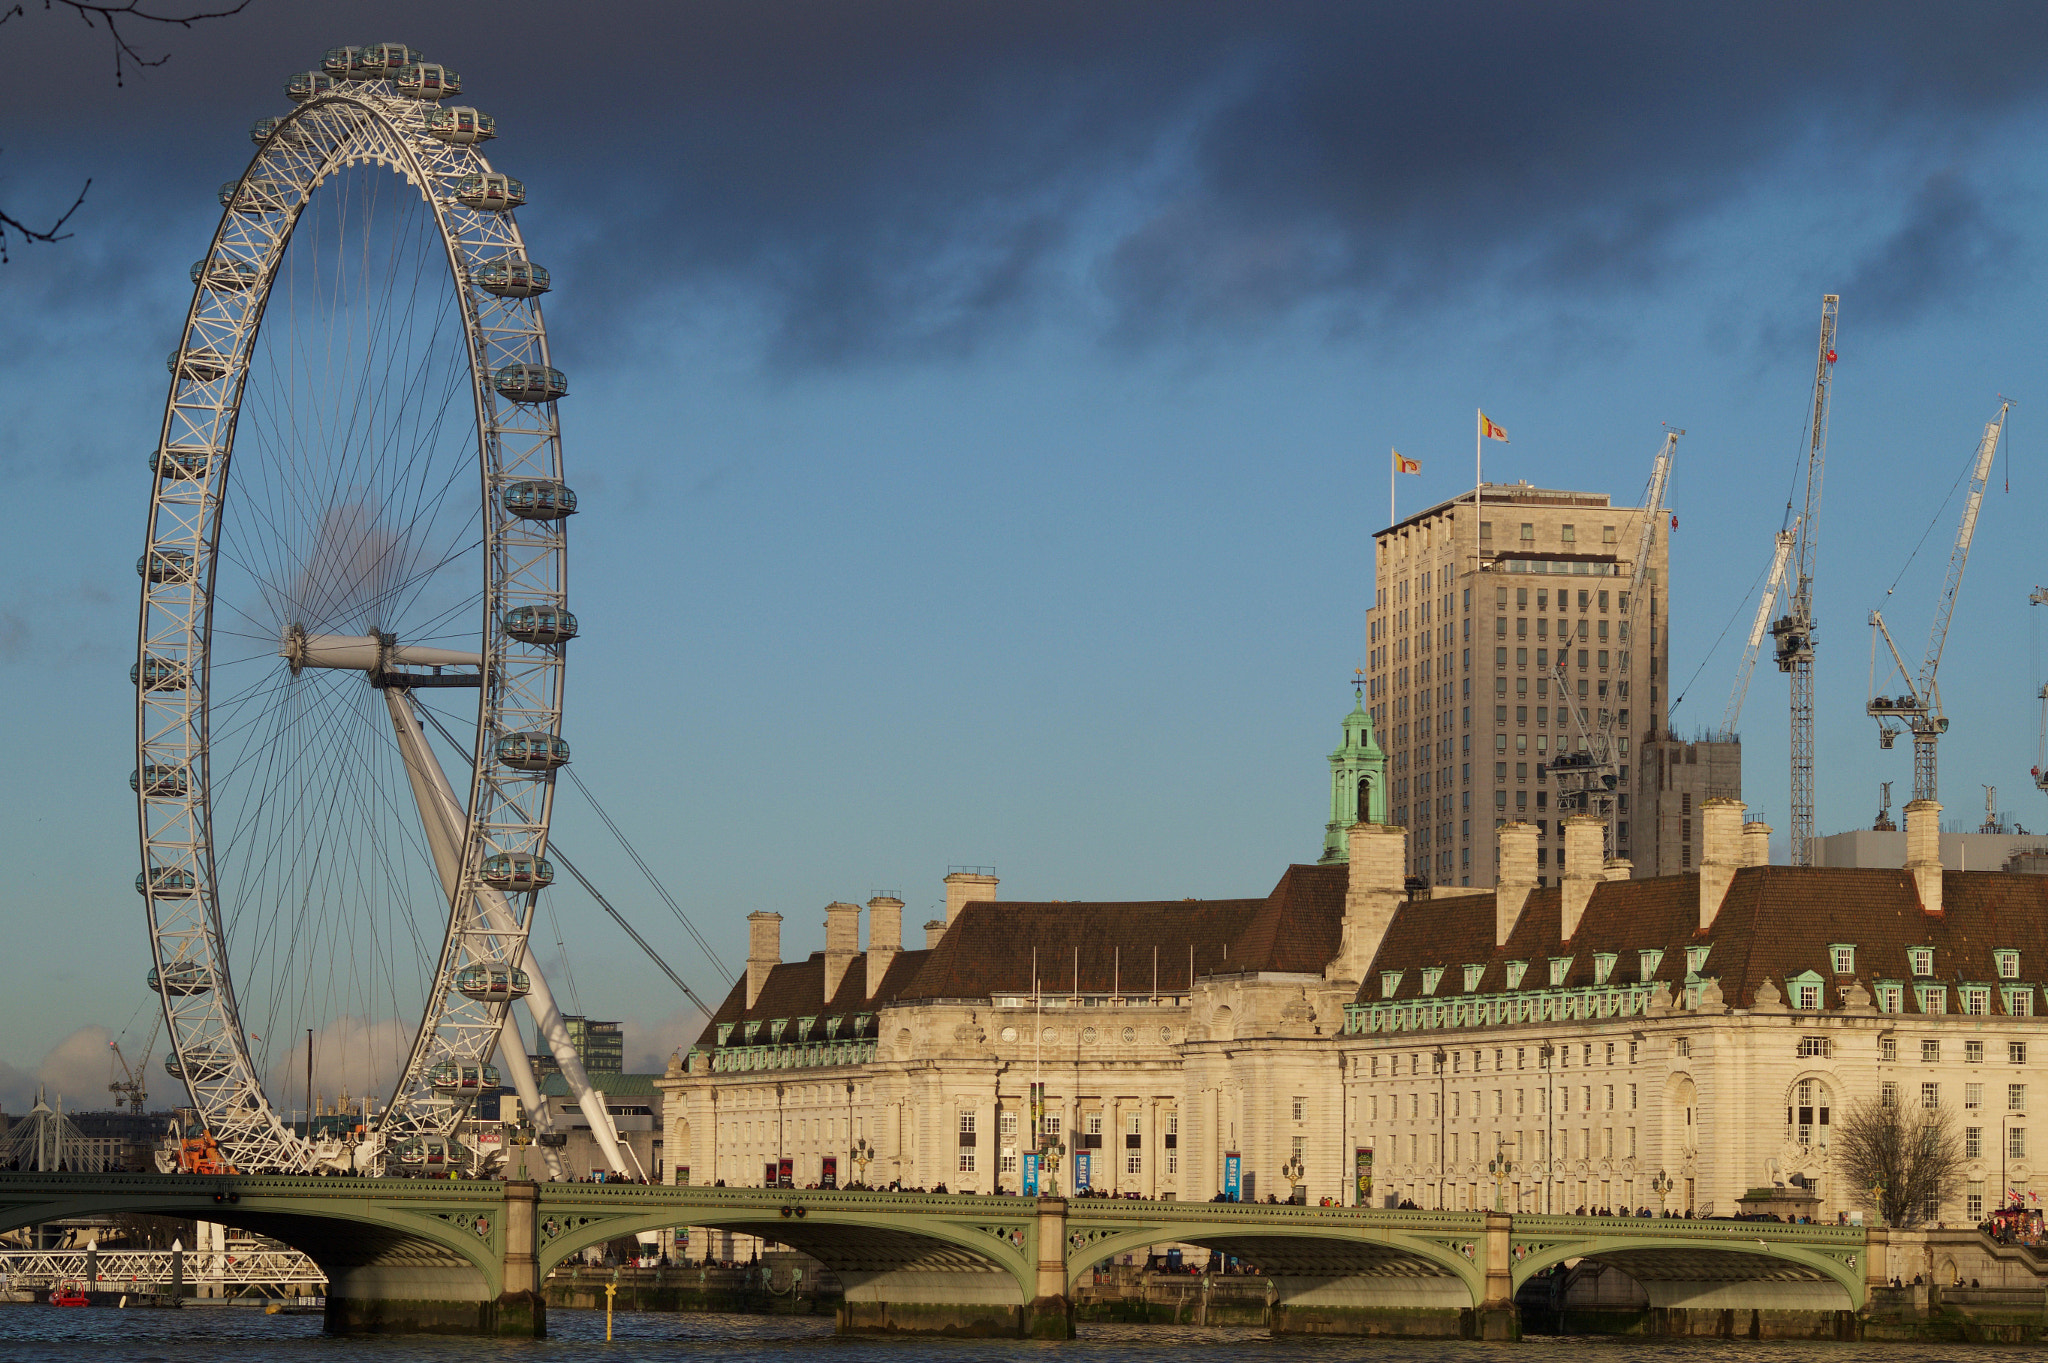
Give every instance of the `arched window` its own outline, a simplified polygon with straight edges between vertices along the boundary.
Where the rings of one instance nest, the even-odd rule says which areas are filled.
[[[1796,1083],[1788,1109],[1788,1132],[1800,1146],[1807,1147],[1815,1143],[1816,1136],[1825,1145],[1831,1121],[1831,1100],[1826,1085],[1814,1080],[1804,1080]]]

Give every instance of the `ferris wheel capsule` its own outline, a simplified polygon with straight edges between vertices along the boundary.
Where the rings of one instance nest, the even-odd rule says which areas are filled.
[[[167,356],[167,370],[182,379],[198,383],[213,382],[225,376],[230,366],[226,357],[210,347],[200,347],[195,349],[174,348]]]
[[[550,771],[570,763],[570,746],[566,741],[552,734],[532,732],[506,734],[498,740],[495,749],[500,763],[518,770],[533,771]]]
[[[492,139],[496,136],[494,118],[471,107],[457,106],[448,108],[436,108],[426,111],[425,126],[428,133],[439,140],[451,144],[472,144]]]
[[[522,606],[508,612],[503,621],[504,633],[518,641],[539,646],[553,646],[565,643],[576,636],[578,627],[576,617],[569,611],[550,606]]]
[[[422,61],[424,55],[402,43],[389,42],[364,45],[356,51],[355,63],[351,68],[351,74],[362,73],[362,77],[374,79],[386,78],[408,66]]]
[[[323,56],[321,64],[323,70],[337,80],[350,78],[360,56],[361,50],[358,46],[339,46],[327,49]]]
[[[230,258],[196,261],[189,270],[190,282],[226,291],[242,291],[255,286],[261,280],[261,270],[253,264]]]
[[[153,692],[183,690],[188,684],[188,671],[182,663],[150,655],[146,661],[130,666],[131,683]]]
[[[475,271],[473,278],[479,288],[500,297],[528,298],[549,292],[550,276],[546,269],[521,257],[506,256],[486,263]]]
[[[526,197],[523,183],[502,173],[494,172],[471,173],[458,182],[455,196],[458,203],[476,210],[500,212],[518,208],[525,203]]]
[[[552,402],[566,396],[568,390],[566,376],[559,370],[549,366],[528,362],[521,362],[500,367],[492,373],[492,387],[502,396],[517,402],[532,403]]]
[[[196,878],[190,871],[174,866],[157,866],[138,874],[134,881],[137,892],[146,896],[169,897],[186,897],[195,893],[197,888]]]
[[[432,1067],[429,1073],[429,1082],[436,1090],[444,1092],[460,1092],[499,1087],[501,1080],[498,1070],[492,1065],[468,1066],[445,1062]]]
[[[183,446],[169,446],[150,455],[150,464],[160,478],[167,480],[197,480],[205,477],[211,462],[213,451],[207,447]]]
[[[461,77],[438,63],[416,62],[398,69],[391,77],[392,83],[399,93],[424,101],[434,101],[459,95],[461,91]]]
[[[204,966],[193,962],[177,962],[161,972],[154,966],[147,973],[147,986],[151,992],[183,997],[206,993],[212,988],[209,973]]]
[[[531,981],[526,971],[512,967],[472,965],[457,973],[453,984],[457,992],[474,1001],[490,1003],[507,1003],[526,996],[530,990]]]
[[[193,558],[187,551],[167,548],[159,548],[138,558],[136,565],[137,574],[149,582],[158,584],[185,583],[191,581],[193,576]]]
[[[480,869],[480,875],[485,883],[502,892],[515,893],[538,891],[553,883],[554,875],[551,864],[544,858],[522,853],[497,853],[485,859]]]
[[[306,71],[295,73],[289,77],[285,89],[286,97],[297,103],[304,103],[320,96],[331,93],[334,87],[334,78],[323,71]]]
[[[501,503],[508,513],[522,519],[540,521],[557,520],[576,513],[578,503],[576,494],[563,483],[549,480],[528,480],[507,485],[501,494]]]
[[[188,773],[183,765],[147,763],[131,772],[130,783],[131,789],[142,795],[167,798],[183,798],[188,792]]]

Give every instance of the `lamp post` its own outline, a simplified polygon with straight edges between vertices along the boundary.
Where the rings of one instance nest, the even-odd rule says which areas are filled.
[[[1282,1167],[1282,1175],[1290,1182],[1290,1205],[1298,1199],[1300,1186],[1305,1179],[1305,1167],[1300,1155],[1296,1151]]]
[[[784,1110],[785,1086],[777,1082],[775,1089],[777,1100],[777,1156],[775,1176],[769,1180],[770,1186],[781,1186],[781,1167],[784,1145]]]
[[[1447,1109],[1446,1070],[1448,1056],[1445,1048],[1439,1046],[1434,1049],[1432,1056],[1435,1072],[1439,1080],[1437,1175],[1437,1210],[1445,1209],[1444,1195]]]
[[[1496,1132],[1496,1156],[1488,1163],[1488,1172],[1496,1179],[1496,1211],[1503,1211],[1505,1187],[1516,1166],[1506,1152],[1515,1145]]]
[[[1675,1186],[1675,1182],[1664,1169],[1660,1169],[1650,1182],[1651,1189],[1659,1198],[1659,1214],[1667,1212],[1666,1199]]]
[[[1549,1214],[1553,1209],[1552,1182],[1559,1167],[1554,1146],[1555,1136],[1555,1109],[1553,1085],[1554,1078],[1553,1063],[1557,1048],[1547,1039],[1538,1047],[1539,1065],[1545,1077],[1544,1091],[1545,1139],[1541,1163],[1544,1176],[1544,1211]]]
[[[848,1172],[852,1173],[853,1159],[854,1124],[853,1107],[856,1088],[855,1082],[849,1080],[846,1084],[848,1126],[846,1135],[848,1140]]]
[[[864,1136],[855,1141],[849,1155],[850,1163],[857,1171],[856,1177],[861,1187],[866,1188],[865,1171],[875,1155],[875,1149]]]

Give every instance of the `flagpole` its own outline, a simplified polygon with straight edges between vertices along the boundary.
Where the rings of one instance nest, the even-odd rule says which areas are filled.
[[[1480,531],[1480,523],[1483,482],[1482,468],[1483,430],[1480,424],[1481,411],[1475,408],[1475,486],[1474,517],[1475,551],[1474,571],[1475,575],[1482,570]]]
[[[1398,460],[1390,449],[1389,480],[1389,525],[1390,529],[1396,522],[1396,500],[1395,491]]]

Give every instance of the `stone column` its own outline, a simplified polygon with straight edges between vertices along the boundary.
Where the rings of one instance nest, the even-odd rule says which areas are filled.
[[[1034,1295],[1025,1310],[1024,1333],[1032,1338],[1065,1339],[1073,1337],[1072,1305],[1068,1295],[1066,1267],[1066,1232],[1067,1200],[1059,1197],[1040,1197],[1037,1202],[1035,1245],[1036,1258]]]
[[[1511,1341],[1519,1338],[1519,1319],[1511,1282],[1511,1235],[1513,1218],[1511,1214],[1489,1210],[1484,1213],[1485,1222],[1480,1257],[1485,1274],[1483,1297],[1475,1312],[1476,1338],[1489,1341]]]

